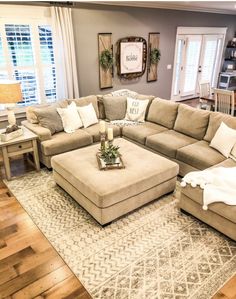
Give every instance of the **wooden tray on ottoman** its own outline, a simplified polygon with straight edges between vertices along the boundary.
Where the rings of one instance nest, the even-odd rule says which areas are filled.
[[[106,170],[117,169],[121,169],[125,168],[125,166],[122,159],[121,155],[117,158],[119,159],[117,163],[111,164],[106,164],[101,157],[99,153],[96,154],[96,155],[98,163],[98,166],[100,170]]]

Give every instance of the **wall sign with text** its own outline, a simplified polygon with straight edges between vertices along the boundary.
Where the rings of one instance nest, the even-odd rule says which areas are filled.
[[[144,74],[146,66],[147,50],[147,44],[145,39],[141,37],[129,37],[118,40],[117,45],[117,68],[118,74],[121,78],[130,79],[136,78],[141,76]]]

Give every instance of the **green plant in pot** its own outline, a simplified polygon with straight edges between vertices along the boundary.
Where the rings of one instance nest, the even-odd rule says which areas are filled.
[[[150,55],[150,64],[155,64],[153,65],[157,64],[160,60],[161,54],[159,49],[157,48],[153,48],[152,50],[151,48]]]
[[[107,49],[106,49],[102,51],[99,58],[99,61],[102,68],[107,71],[108,70],[112,68],[113,64],[113,55],[111,51]]]
[[[100,155],[101,159],[103,159],[106,164],[115,164],[117,159],[120,155],[119,150],[119,146],[115,146],[111,143],[107,143],[109,144],[104,148],[106,149],[100,150]]]

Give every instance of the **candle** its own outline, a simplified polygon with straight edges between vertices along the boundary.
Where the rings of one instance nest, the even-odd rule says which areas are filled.
[[[108,134],[108,140],[111,141],[113,140],[113,128],[108,128],[107,132]]]
[[[106,129],[106,126],[105,121],[101,120],[99,124],[100,126],[100,133],[105,133]]]

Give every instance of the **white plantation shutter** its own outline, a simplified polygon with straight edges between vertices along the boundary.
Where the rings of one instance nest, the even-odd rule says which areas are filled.
[[[221,43],[221,38],[218,36],[204,36],[203,43],[202,58],[201,69],[200,80],[202,81],[206,81],[210,82],[213,87],[214,85],[214,77],[216,65],[215,61],[216,61],[219,51],[219,47]]]
[[[52,31],[51,26],[47,25],[41,26],[43,25],[39,26],[38,27],[39,34],[40,48],[40,53],[42,65],[43,78],[44,82],[44,92],[47,99],[47,102],[55,101],[56,97],[56,72],[55,63],[54,50],[52,36]]]
[[[181,90],[181,95],[190,95],[195,93],[198,72],[199,60],[200,56],[201,44],[202,37],[200,36],[188,36],[187,40],[186,41],[186,51],[184,67],[184,75],[182,91]]]
[[[183,38],[179,38],[177,42],[177,47],[176,64],[175,78],[174,85],[174,95],[178,95],[180,91],[181,74],[182,65],[183,53],[183,48],[185,43],[185,39]]]
[[[29,105],[44,102],[51,102],[56,100],[56,71],[54,61],[54,51],[51,26],[48,22],[48,20],[26,18],[22,19],[15,17],[14,19],[6,18],[0,18],[0,79],[10,79],[14,78],[21,82],[23,97],[23,101],[18,104],[21,105]]]

